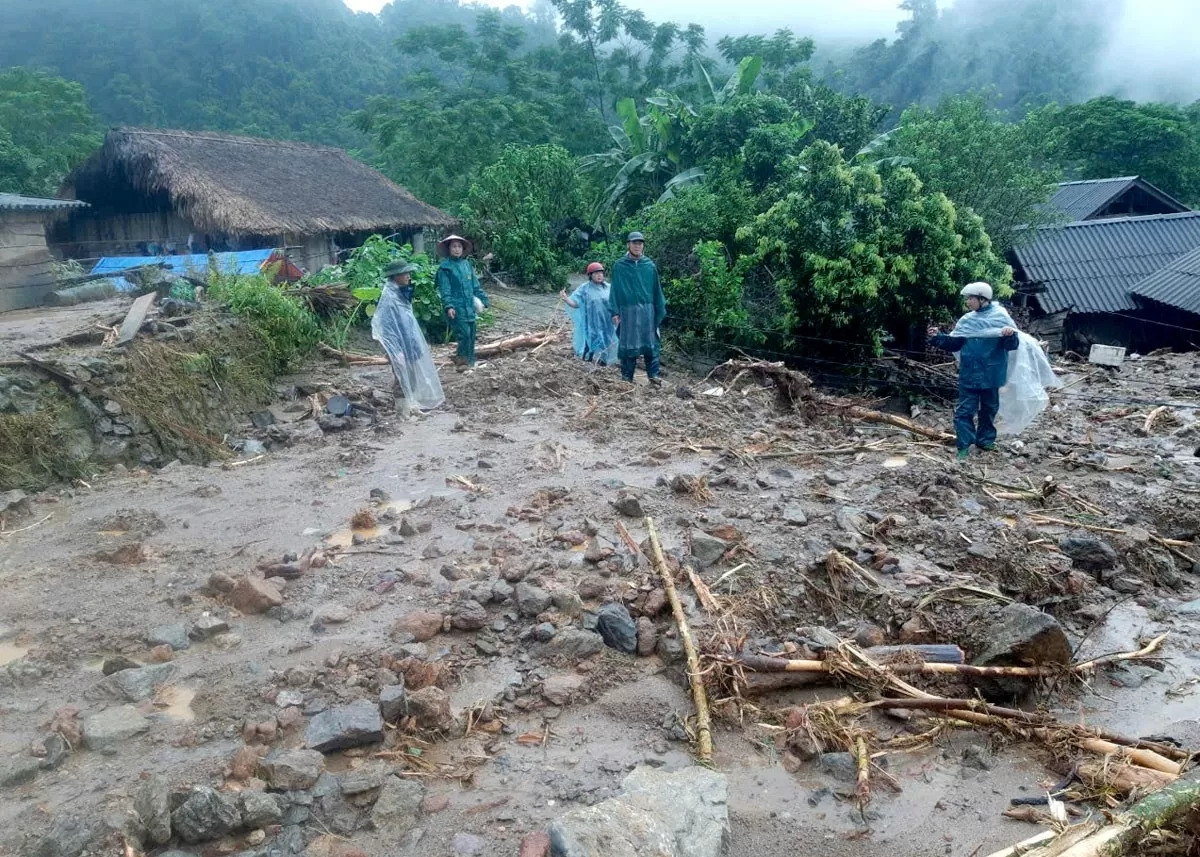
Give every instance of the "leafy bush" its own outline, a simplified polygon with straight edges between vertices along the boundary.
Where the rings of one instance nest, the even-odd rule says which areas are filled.
[[[665,280],[664,289],[668,304],[668,329],[676,332],[676,337],[686,349],[696,339],[723,346],[761,344],[763,336],[748,325],[750,320],[743,292],[743,278],[752,261],[744,256],[730,265],[725,247],[718,241],[705,241],[696,245],[693,252],[698,264],[695,274]]]
[[[470,189],[463,212],[465,225],[495,256],[497,264],[515,284],[558,288],[565,284],[557,278],[557,269],[567,261],[559,237],[567,225],[578,221],[584,208],[577,181],[575,160],[565,149],[556,145],[523,146],[511,145],[505,148],[499,160],[482,170]]]
[[[228,304],[231,310],[254,328],[262,336],[272,374],[281,374],[292,368],[313,350],[321,337],[321,326],[315,315],[299,302],[288,297],[280,287],[274,284],[269,273],[249,276],[222,274],[213,270],[209,277],[210,294],[214,299]]]

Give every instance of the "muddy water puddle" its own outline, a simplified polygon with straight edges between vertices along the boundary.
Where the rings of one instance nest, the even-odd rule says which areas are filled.
[[[325,538],[325,544],[331,547],[348,548],[355,544],[356,538],[360,541],[370,540],[378,537],[387,527],[380,521],[373,527],[349,527],[335,531]],[[394,501],[382,505],[372,510],[376,519],[398,515],[411,510],[414,506],[413,501]]]
[[[170,686],[162,689],[155,702],[159,714],[177,722],[193,722],[196,718],[196,714],[192,707],[192,703],[198,693],[195,689],[179,686]]]
[[[19,646],[13,643],[5,642],[0,642],[0,667],[4,666],[19,660],[25,656],[30,651],[30,647]]]

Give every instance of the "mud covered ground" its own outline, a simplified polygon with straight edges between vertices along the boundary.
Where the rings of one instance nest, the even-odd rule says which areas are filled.
[[[1079,659],[1130,649],[1167,632],[1161,660],[1102,670],[1091,685],[1068,684],[1029,699],[1065,720],[1197,744],[1200,606],[1191,544],[1199,532],[1200,361],[1193,356],[1142,357],[1113,372],[1079,363],[1060,365],[1067,386],[1033,430],[960,467],[947,446],[878,424],[846,420],[830,406],[783,407],[772,385],[747,375],[730,384],[671,366],[663,387],[623,384],[613,369],[591,371],[560,343],[483,363],[470,374],[443,368],[448,404],[429,416],[404,420],[387,406],[388,370],[319,361],[282,384],[262,429],[245,417],[239,438],[264,444],[231,462],[109,472],[31,498],[4,518],[0,554],[0,854],[161,853],[130,820],[134,802],[151,780],[170,793],[205,785],[229,796],[265,789],[259,755],[302,745],[311,718],[405,681],[409,695],[440,687],[422,722],[389,724],[383,742],[329,754],[316,788],[289,790],[263,825],[177,848],[185,854],[266,854],[307,847],[307,854],[516,855],[521,840],[567,810],[609,798],[634,766],[678,768],[692,763],[679,646],[650,568],[626,549],[617,522],[639,543],[647,535],[637,509],[655,519],[669,555],[693,558],[719,609],[706,611],[680,579],[696,639],[708,650],[773,651],[810,644],[822,628],[865,643],[951,642],[977,655],[1003,602],[980,590],[1040,607],[1062,622]],[[865,816],[847,798],[855,786],[840,757],[798,763],[780,752],[770,712],[847,691],[834,687],[770,694],[743,708],[718,698],[715,767],[729,778],[732,855],[984,855],[1032,835],[1033,826],[1001,817],[1011,798],[1036,794],[1063,771],[1042,749],[963,729],[885,761],[897,788],[878,786]],[[642,657],[593,647],[595,612],[606,602],[625,603],[638,620]],[[372,807],[393,771],[420,785],[419,808],[399,822]],[[513,296],[495,331],[511,333],[557,316],[546,298]],[[317,425],[309,409],[335,392],[369,404],[375,414]],[[271,577],[282,605],[227,591],[239,580],[286,562],[295,578]],[[125,658],[139,665],[167,664],[143,690],[104,677]],[[869,572],[867,582],[829,569],[828,552],[836,549]],[[919,733],[930,724],[920,716],[872,728]],[[918,422],[948,429],[950,413],[932,408]],[[115,722],[114,736],[80,741],[90,718],[94,732]],[[69,738],[65,756],[43,743],[53,732]],[[1050,476],[1055,490],[1033,499]]]

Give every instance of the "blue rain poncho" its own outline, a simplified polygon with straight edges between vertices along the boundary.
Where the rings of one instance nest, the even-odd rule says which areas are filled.
[[[569,300],[578,306],[565,305],[573,324],[573,343],[576,356],[585,357],[592,361],[610,364],[615,363],[617,346],[616,332],[609,307],[610,287],[608,283],[597,285],[588,280],[581,284],[570,296]]]
[[[423,410],[435,409],[444,402],[444,394],[428,345],[412,310],[413,287],[399,287],[390,282],[386,282],[372,319],[372,337],[381,344],[388,357],[394,374],[408,403]]]
[[[1006,310],[998,304],[990,304],[986,310],[969,312],[962,317],[950,334],[933,338],[933,344],[946,350],[957,350],[955,356],[960,365],[960,386],[994,381],[1000,376],[999,405],[996,427],[1001,434],[1015,435],[1027,428],[1050,402],[1047,390],[1062,387],[1037,339],[1017,330],[1015,347],[1001,345],[1001,330],[1006,327],[1018,330]],[[967,384],[962,382],[965,371]]]

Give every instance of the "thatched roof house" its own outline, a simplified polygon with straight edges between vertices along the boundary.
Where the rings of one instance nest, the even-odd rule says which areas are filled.
[[[125,252],[152,252],[154,243],[164,251],[195,252],[289,246],[302,265],[313,269],[330,260],[337,246],[350,246],[370,233],[399,234],[404,238],[451,226],[453,218],[421,200],[340,149],[204,132],[120,128],[109,131],[101,148],[66,178],[60,195],[90,202],[92,209],[72,216],[53,236],[71,255],[90,257]]]

